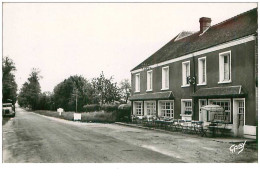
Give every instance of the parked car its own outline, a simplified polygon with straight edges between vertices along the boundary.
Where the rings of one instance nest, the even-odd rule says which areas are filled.
[[[13,104],[11,103],[3,103],[2,110],[2,115],[5,116],[9,116],[14,117],[15,115],[15,108]]]

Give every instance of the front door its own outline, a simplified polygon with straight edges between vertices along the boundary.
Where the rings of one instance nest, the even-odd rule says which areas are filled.
[[[201,108],[202,107],[207,105],[207,100],[205,99],[199,99],[199,120],[202,121],[203,121],[203,118]]]
[[[233,114],[233,127],[234,135],[239,137],[243,137],[244,130],[244,126],[245,116],[244,118],[245,112],[245,100],[243,99],[234,99]]]

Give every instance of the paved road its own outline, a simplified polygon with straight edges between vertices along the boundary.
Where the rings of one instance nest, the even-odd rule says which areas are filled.
[[[167,133],[150,130],[128,127],[112,124],[83,123],[68,121],[40,115],[17,108],[17,116],[3,125],[3,162],[89,162],[87,163],[95,162],[99,163],[108,162],[202,162],[258,162],[258,150],[248,142],[245,145],[244,151],[238,154],[238,152],[230,153],[230,146],[234,144],[239,144],[234,142],[230,143],[229,139],[218,139],[208,138],[176,132],[172,133]]]
[[[3,127],[3,162],[60,162],[58,163],[66,162],[89,162],[87,163],[96,162],[98,163],[103,162],[180,162],[179,159],[163,154],[153,150],[136,145],[106,134],[103,129],[101,133],[96,130],[100,127],[97,125],[80,125],[80,123],[67,122],[63,120],[55,120],[52,118],[46,117],[17,108],[16,117],[8,121]],[[119,125],[111,125],[115,127]]]

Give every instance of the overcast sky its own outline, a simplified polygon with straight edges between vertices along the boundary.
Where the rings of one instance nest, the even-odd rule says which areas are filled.
[[[7,56],[14,60],[17,68],[16,75],[17,82],[20,90],[22,84],[26,81],[33,67],[40,69],[43,77],[40,82],[42,91],[52,91],[55,85],[72,75],[76,74],[81,75],[90,80],[91,78],[96,77],[103,71],[106,77],[113,76],[116,82],[120,82],[124,78],[130,79],[130,70],[140,63],[177,35],[180,31],[199,31],[199,17],[210,17],[213,25],[241,13],[251,9],[257,7],[257,3],[226,3],[222,4],[210,3],[198,3],[194,4],[190,3],[123,3],[107,3],[105,4],[85,3],[3,3],[3,56]]]

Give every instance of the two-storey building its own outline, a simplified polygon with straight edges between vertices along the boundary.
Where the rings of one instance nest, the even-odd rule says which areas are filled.
[[[235,136],[240,136],[256,138],[257,124],[257,62],[258,51],[257,46],[257,23],[258,13],[256,8],[246,12],[215,25],[211,26],[211,19],[204,17],[200,18],[200,30],[197,32],[182,32],[155,53],[131,70],[132,95],[130,99],[132,103],[132,114],[143,116],[144,115],[151,115],[171,117],[178,119],[204,120],[201,113],[201,107],[211,104],[215,104],[220,106],[224,109],[225,119],[230,122],[229,126],[232,130]]]

